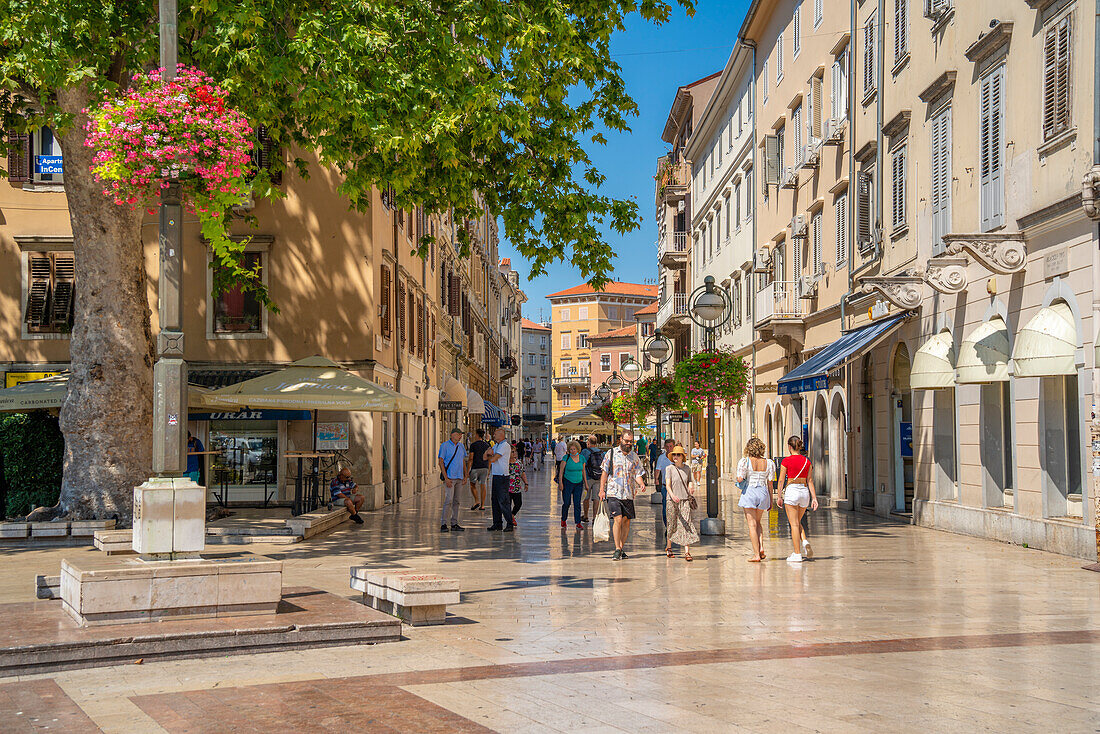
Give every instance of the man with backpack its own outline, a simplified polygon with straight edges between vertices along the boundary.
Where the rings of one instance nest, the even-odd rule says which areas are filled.
[[[598,489],[602,472],[602,466],[603,452],[597,447],[597,439],[595,435],[589,435],[587,439],[587,446],[580,452],[585,462],[585,471],[589,480],[589,491],[583,502],[582,522],[588,522],[589,516],[589,505],[591,501],[593,513],[598,509]]]

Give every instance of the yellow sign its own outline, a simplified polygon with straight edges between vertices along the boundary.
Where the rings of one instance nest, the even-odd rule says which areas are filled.
[[[53,372],[7,372],[5,375],[5,387],[13,387],[21,383],[51,377],[62,373],[54,370]]]

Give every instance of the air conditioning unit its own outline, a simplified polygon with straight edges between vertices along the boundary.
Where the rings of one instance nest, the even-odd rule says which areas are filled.
[[[818,285],[820,278],[820,274],[808,274],[800,277],[799,284],[800,297],[804,299],[816,298]]]
[[[925,4],[924,17],[932,20],[937,21],[944,17],[953,7],[953,0],[925,0]]]
[[[753,273],[770,273],[772,269],[771,250],[759,250],[754,253],[753,264]]]
[[[798,169],[795,167],[785,167],[783,173],[781,187],[791,189],[796,188],[798,184]]]
[[[791,237],[797,239],[805,239],[808,235],[808,227],[805,215],[800,214],[793,217],[790,223]]]
[[[803,167],[810,168],[817,168],[820,163],[820,155],[821,141],[815,138],[809,143],[805,145],[803,153]]]
[[[824,126],[825,144],[839,144],[843,142],[844,122],[845,121],[831,118],[826,120]]]

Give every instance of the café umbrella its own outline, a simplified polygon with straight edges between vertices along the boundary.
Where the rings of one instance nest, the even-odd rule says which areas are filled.
[[[0,389],[0,412],[23,412],[39,409],[59,409],[67,394],[70,373],[63,373],[37,380],[23,382],[13,387]],[[202,408],[210,406],[205,398],[212,393],[209,389],[195,385],[189,385],[189,408]]]

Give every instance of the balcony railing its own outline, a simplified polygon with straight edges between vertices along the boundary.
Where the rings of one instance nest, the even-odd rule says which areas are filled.
[[[553,379],[553,385],[556,388],[571,387],[586,387],[590,385],[590,378],[588,374],[578,373],[554,378]]]
[[[680,159],[673,159],[671,155],[666,155],[658,159],[656,177],[656,204],[677,202],[686,196],[691,182],[691,168],[687,161]]]
[[[687,293],[674,293],[671,297],[667,297],[661,304],[657,312],[656,323],[657,328],[663,328],[665,324],[674,318],[678,319],[687,318],[688,314]]]
[[[688,232],[670,232],[666,231],[658,242],[658,261],[666,265],[685,262],[688,248]]]
[[[756,293],[756,323],[760,324],[774,318],[789,319],[803,317],[802,302],[799,296],[798,281],[775,281]]]

